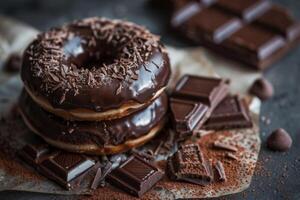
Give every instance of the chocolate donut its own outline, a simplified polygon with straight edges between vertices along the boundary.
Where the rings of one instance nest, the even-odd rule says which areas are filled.
[[[99,18],[89,18],[65,25],[59,28],[54,28],[39,35],[29,46],[24,54],[21,76],[27,92],[37,104],[46,110],[65,119],[87,121],[99,121],[107,119],[121,118],[147,106],[164,91],[170,76],[170,65],[168,56],[164,47],[161,43],[158,36],[151,34],[147,29],[129,22]]]
[[[47,112],[36,104],[24,90],[19,100],[20,106],[20,112],[24,121],[30,129],[51,144],[56,147],[70,151],[80,152],[92,154],[112,154],[122,152],[141,145],[153,138],[158,131],[163,127],[167,110],[167,97],[164,93],[145,108],[125,117],[119,119],[99,121],[98,122],[68,121]]]

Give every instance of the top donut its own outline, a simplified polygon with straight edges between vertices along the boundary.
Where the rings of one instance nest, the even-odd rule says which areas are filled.
[[[50,112],[68,119],[87,120],[99,120],[123,117],[147,105],[162,93],[170,77],[170,67],[168,55],[158,36],[151,33],[145,28],[132,23],[118,20],[111,20],[103,18],[89,18],[71,23],[58,28],[54,28],[39,35],[29,46],[24,54],[21,76],[27,91],[38,104]]]

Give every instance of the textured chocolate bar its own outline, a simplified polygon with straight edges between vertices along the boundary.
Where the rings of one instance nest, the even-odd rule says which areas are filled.
[[[172,114],[173,125],[175,129],[178,133],[192,133],[192,131],[199,128],[206,121],[210,114],[224,97],[228,94],[228,82],[222,79],[197,76],[185,75],[180,79],[175,88],[172,94],[172,97],[170,101],[170,105]]]
[[[228,96],[220,103],[212,113],[210,117],[207,121],[203,126],[204,129],[223,130],[227,129],[242,128],[248,128],[252,127],[252,121],[245,103],[242,99],[237,96]]]
[[[170,178],[177,180],[181,180],[195,184],[203,185],[207,185],[213,181],[213,174],[210,163],[204,158],[202,153],[198,144],[190,144],[188,145],[181,146],[179,150],[168,160],[168,171]]]
[[[135,196],[139,197],[149,190],[163,177],[163,173],[156,167],[142,158],[136,155],[132,155],[122,164],[116,169],[111,172],[108,176],[108,181],[112,184],[122,189]]]
[[[185,0],[187,1],[174,0],[174,13],[171,22],[172,26],[188,38],[197,43],[205,46],[224,56],[237,60],[254,67],[258,69],[264,69],[280,58],[290,49],[297,44],[300,39],[300,23],[294,19],[288,11],[281,7],[264,0],[216,0],[206,4],[201,1]]]

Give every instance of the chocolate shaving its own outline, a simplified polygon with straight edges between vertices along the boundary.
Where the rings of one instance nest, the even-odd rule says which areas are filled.
[[[231,153],[226,153],[225,156],[230,159],[237,160],[238,160],[238,157]]]
[[[100,167],[98,168],[92,183],[91,185],[91,189],[95,190],[96,189],[97,189],[100,183],[99,180],[102,175],[102,171]]]
[[[122,84],[120,82],[119,86],[116,91],[116,95],[120,94],[122,89]]]
[[[217,161],[215,165],[215,167],[218,173],[219,179],[217,180],[224,182],[227,180],[224,168],[222,162],[218,161]]]
[[[213,144],[214,147],[217,148],[230,151],[237,152],[238,150],[237,148],[231,145],[222,143],[218,141],[215,141]]]
[[[155,155],[159,154],[160,151],[162,146],[164,143],[165,142],[161,141],[156,148],[154,152],[154,156]]]

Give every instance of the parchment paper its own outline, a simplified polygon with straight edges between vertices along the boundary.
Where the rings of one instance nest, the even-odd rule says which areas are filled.
[[[204,188],[200,186],[198,188],[193,185],[182,183],[170,184],[170,180],[166,179],[162,181],[151,191],[147,193],[146,197],[155,197],[158,199],[190,198],[213,197],[239,192],[247,188],[251,182],[260,147],[260,142],[258,125],[259,123],[260,101],[252,97],[246,96],[255,125],[252,129],[243,129],[227,132],[222,132],[206,134],[200,138],[191,138],[193,142],[197,142],[206,149],[204,142],[211,137],[216,137],[216,139],[226,139],[229,143],[233,143],[244,148],[240,153],[241,164],[237,170],[240,170],[234,178],[237,184],[233,186],[228,186],[219,184],[218,187],[210,186]],[[181,49],[173,47],[168,47],[173,73],[169,87],[170,90],[179,78],[184,74],[191,74],[226,77],[231,79],[231,92],[246,95],[249,85],[261,74],[238,64],[230,62],[217,56],[203,48],[193,48]],[[82,194],[91,192],[87,188],[75,191],[67,191],[54,183],[39,175],[16,157],[12,159],[3,155],[7,152],[2,152],[0,170],[0,191],[7,190],[14,190],[58,194]],[[29,42],[34,38],[38,31],[28,26],[10,19],[0,16],[0,63],[12,52],[22,52]],[[0,75],[0,115],[6,115],[13,107],[22,88],[22,84],[18,75],[13,75],[5,73],[1,70]],[[12,147],[11,154],[24,145],[26,140],[30,140],[34,137],[30,131],[25,127],[20,118],[11,117],[11,121],[0,124],[0,138],[8,140]],[[119,197],[126,194],[117,190],[110,193],[104,192],[111,189],[107,187],[98,191],[104,190],[102,194],[103,199],[108,198],[113,194],[118,193]],[[13,126],[16,130],[8,130]]]

